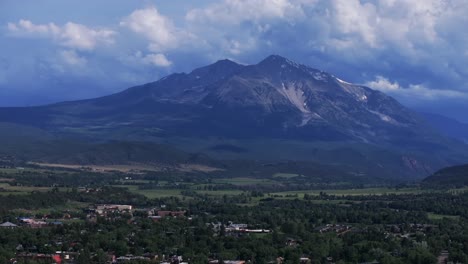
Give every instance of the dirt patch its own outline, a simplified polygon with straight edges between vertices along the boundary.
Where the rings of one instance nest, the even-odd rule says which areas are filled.
[[[208,166],[204,165],[196,164],[181,164],[177,167],[180,171],[189,172],[196,171],[203,172],[207,172],[222,171],[223,169]]]
[[[12,182],[15,180],[12,178],[0,178],[0,182]]]
[[[160,171],[164,169],[170,168],[181,171],[186,172],[198,171],[203,172],[211,172],[221,170],[221,169],[213,167],[197,164],[182,164],[175,166],[171,166],[152,164],[140,164],[118,165],[82,165],[64,164],[46,163],[30,162],[30,164],[36,165],[41,167],[56,168],[71,169],[87,171],[100,172],[111,172],[134,173],[140,173],[144,171]]]

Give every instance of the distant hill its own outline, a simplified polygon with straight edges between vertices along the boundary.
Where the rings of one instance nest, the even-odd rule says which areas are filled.
[[[457,139],[468,144],[468,124],[460,122],[454,119],[449,118],[444,116],[431,113],[420,113],[430,125],[444,135],[450,137]]]
[[[449,167],[445,168],[438,171],[432,175],[426,178],[423,182],[427,184],[442,186],[468,186],[468,164],[464,165]]]

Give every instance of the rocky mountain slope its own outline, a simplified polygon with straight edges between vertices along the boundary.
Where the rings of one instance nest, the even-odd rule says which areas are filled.
[[[170,75],[155,82],[131,88],[119,93],[95,99],[69,102],[37,107],[19,108],[0,108],[0,121],[38,127],[55,135],[80,137],[103,140],[111,139],[174,142],[183,148],[201,140],[207,143],[214,138],[213,145],[228,140],[248,142],[280,142],[284,147],[280,151],[291,151],[289,141],[321,144],[316,153],[322,153],[325,148],[329,154],[342,149],[351,149],[350,153],[358,152],[363,158],[359,161],[361,169],[381,167],[393,173],[404,173],[406,169],[421,176],[440,167],[459,162],[466,158],[465,151],[458,143],[439,134],[418,115],[387,95],[363,86],[349,83],[330,74],[307,66],[298,64],[280,56],[273,55],[254,65],[241,65],[228,60],[222,60],[208,66],[196,69],[190,73],[178,73]],[[311,159],[331,163],[341,163],[356,164],[355,157],[331,156],[323,161],[321,156],[306,154],[302,159]],[[204,143],[196,152],[209,146]],[[233,147],[244,149],[244,145]],[[332,150],[326,145],[335,146]]]

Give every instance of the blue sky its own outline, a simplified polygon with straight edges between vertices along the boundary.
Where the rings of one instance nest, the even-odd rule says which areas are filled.
[[[468,0],[229,0],[209,1],[165,0],[101,0],[97,1],[57,0],[0,0],[0,106],[32,105],[94,97],[113,93],[134,85],[156,80],[170,73],[185,71],[225,58],[248,64],[255,63],[270,54],[278,54],[307,65],[327,71],[347,81],[366,85],[390,94],[409,107],[420,110],[440,113],[468,122],[468,32],[465,28],[468,23]]]

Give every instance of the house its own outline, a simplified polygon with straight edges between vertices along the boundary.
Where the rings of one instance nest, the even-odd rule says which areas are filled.
[[[0,224],[0,228],[5,228],[12,229],[18,227],[17,225],[10,222],[7,222]]]
[[[30,218],[26,218],[22,217],[23,218],[19,218],[21,225],[24,225],[31,228],[42,228],[48,225],[48,223],[43,221],[38,221],[34,219]]]
[[[157,214],[158,216],[163,217],[171,216],[174,217],[184,217],[186,212],[187,211],[158,211]]]
[[[163,218],[160,216],[149,216],[147,217],[155,222],[159,221],[159,220]]]

